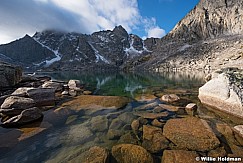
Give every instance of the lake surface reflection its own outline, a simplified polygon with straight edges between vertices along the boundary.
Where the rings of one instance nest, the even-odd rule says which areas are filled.
[[[19,128],[12,128],[10,129],[0,128],[0,162],[65,162],[77,156],[90,147],[97,145],[105,147],[109,149],[114,145],[119,143],[120,139],[108,139],[107,136],[111,124],[115,119],[121,128],[117,127],[118,130],[122,131],[124,135],[131,132],[130,122],[138,117],[133,115],[134,109],[145,104],[149,103],[146,98],[155,97],[152,102],[161,103],[158,97],[166,93],[175,93],[184,98],[189,99],[194,102],[199,103],[197,98],[198,92],[198,88],[204,84],[204,73],[183,72],[177,73],[173,72],[167,73],[150,73],[146,72],[136,73],[122,73],[76,72],[55,72],[51,73],[41,73],[38,75],[49,75],[55,80],[67,81],[71,79],[77,79],[83,82],[87,88],[97,95],[124,96],[139,100],[131,101],[126,107],[121,110],[110,110],[93,114],[88,114],[82,111],[75,111],[66,109],[59,112],[57,107],[45,112],[43,120],[39,122]],[[94,125],[97,121],[108,125],[102,130],[94,130]],[[144,95],[144,99],[140,98]]]

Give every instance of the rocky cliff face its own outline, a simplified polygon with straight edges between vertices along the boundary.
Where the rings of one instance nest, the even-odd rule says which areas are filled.
[[[79,69],[88,68],[96,68],[105,69],[110,68],[117,69],[126,62],[135,57],[146,55],[150,52],[146,47],[143,40],[136,35],[128,34],[122,26],[118,26],[111,30],[96,32],[90,35],[86,35],[77,33],[66,33],[49,30],[41,32],[37,32],[33,37],[27,36],[8,44],[0,46],[0,60],[15,63],[34,69],[41,69],[45,68],[57,70]]]
[[[171,32],[161,39],[148,39],[144,42],[149,42],[148,46],[152,49],[153,53],[147,56],[147,60],[141,62],[141,58],[132,61],[124,67],[136,69],[146,69],[160,71],[171,69],[178,70],[184,69],[191,70],[197,69],[202,70],[207,70],[228,67],[235,67],[242,68],[243,62],[243,0],[201,0],[197,6],[190,12],[177,24]]]
[[[155,70],[157,71],[171,69],[179,70],[184,69],[194,69],[207,70],[221,68],[229,66],[238,67],[242,67],[243,63],[243,0],[201,0],[198,5],[181,20],[174,28],[171,32],[161,39],[151,38],[144,40],[133,34],[128,34],[122,26],[118,26],[111,30],[96,32],[90,35],[86,35],[77,33],[66,33],[48,30],[43,32],[38,32],[32,37],[26,36],[23,38],[5,45],[0,45],[0,60],[17,64],[34,69],[73,70],[78,70],[86,68],[91,69],[107,69],[111,70],[115,69],[136,70]]]
[[[197,6],[183,19],[181,20],[167,36],[169,38],[178,38],[190,41],[194,40],[210,38],[214,38],[221,35],[228,35],[243,34],[243,23],[242,25],[243,17],[243,0],[201,0]]]

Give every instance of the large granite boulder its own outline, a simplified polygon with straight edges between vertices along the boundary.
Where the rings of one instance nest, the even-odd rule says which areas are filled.
[[[180,149],[190,150],[201,151],[209,151],[218,147],[220,143],[218,139],[206,121],[195,117],[187,117],[189,118],[175,119],[168,120],[163,129],[163,133],[165,137],[171,141]]]
[[[11,118],[6,121],[3,122],[2,125],[3,126],[5,127],[18,126],[32,122],[37,120],[43,117],[43,115],[41,111],[41,110],[36,107],[32,108],[26,109],[21,112],[22,113],[18,115]]]
[[[14,108],[18,110],[22,110],[30,108],[35,106],[35,101],[33,99],[29,98],[15,96],[11,96],[7,98],[6,98],[4,102],[1,106],[1,110],[6,110]]]
[[[112,147],[112,154],[114,158],[115,158],[117,162],[126,163],[138,162],[143,163],[153,163],[153,159],[150,153],[147,152],[147,150],[140,146],[135,145],[131,144],[121,144]]]
[[[19,67],[7,64],[7,63],[0,62],[0,88],[3,87],[8,87],[13,86],[18,83],[21,79],[22,75],[22,69]]]
[[[35,88],[33,89],[27,90],[27,93],[28,97],[32,98],[36,103],[36,106],[50,106],[55,105],[55,89],[51,88]]]
[[[41,87],[44,88],[52,88],[56,91],[62,91],[63,87],[63,84],[58,82],[48,81],[47,80],[44,84],[43,83]]]
[[[55,88],[40,88],[26,87],[23,87],[19,88],[12,93],[12,95],[17,96],[24,97],[28,97],[32,99],[33,99],[36,104],[36,106],[50,106],[55,104]]]
[[[216,72],[212,74],[212,79],[199,89],[199,98],[203,104],[208,104],[206,105],[212,106],[222,111],[232,114],[236,116],[243,117],[243,85],[242,81],[243,77],[243,71],[238,69],[232,69],[228,68],[228,69],[221,70]]]

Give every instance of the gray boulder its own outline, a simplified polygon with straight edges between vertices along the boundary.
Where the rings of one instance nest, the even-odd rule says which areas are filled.
[[[51,88],[32,88],[34,89],[27,90],[27,93],[28,97],[32,98],[35,102],[37,107],[38,106],[50,106],[55,105],[55,89]]]
[[[8,87],[16,85],[21,79],[22,75],[22,69],[19,67],[11,65],[6,63],[0,62],[0,88],[3,87]]]
[[[45,88],[51,88],[55,90],[56,91],[62,91],[63,85],[62,83],[50,81],[47,81],[40,87]]]
[[[242,81],[243,77],[243,71],[241,70],[235,69],[229,70],[231,69],[226,69],[224,70],[218,71],[218,75],[216,72],[213,76],[212,74],[212,79],[200,88],[199,89],[199,96],[198,96],[202,103],[208,105],[236,116],[243,117],[243,85]]]
[[[1,110],[10,109],[14,108],[16,109],[20,109],[18,110],[22,109],[22,110],[30,108],[35,106],[35,101],[33,99],[29,98],[15,96],[11,96],[7,98],[6,98],[4,102],[1,106]]]
[[[41,111],[41,110],[36,107],[32,108],[31,108],[23,110],[20,115],[15,116],[2,123],[3,128],[4,127],[8,127],[17,126],[32,122],[37,120],[43,117],[43,115]]]

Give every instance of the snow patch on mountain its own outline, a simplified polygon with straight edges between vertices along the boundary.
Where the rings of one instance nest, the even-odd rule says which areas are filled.
[[[144,41],[143,44],[143,50],[138,50],[133,46],[134,42],[134,38],[132,37],[131,37],[130,46],[129,48],[125,48],[125,50],[124,50],[127,56],[130,56],[128,55],[133,54],[138,55],[143,53],[144,52],[152,52],[150,51],[144,46]]]
[[[100,61],[104,62],[108,64],[110,63],[108,60],[101,55],[100,55],[98,50],[96,49],[95,48],[90,42],[89,44],[94,51],[95,53],[96,59],[96,63]]]
[[[54,50],[40,42],[39,42],[37,38],[34,38],[35,41],[41,45],[43,46],[41,47],[44,47],[48,49],[54,53],[56,57],[49,60],[46,60],[41,62],[37,64],[35,64],[33,65],[39,66],[43,64],[45,64],[44,67],[48,67],[49,66],[55,62],[56,62],[61,60],[61,56],[58,52],[58,50]]]

